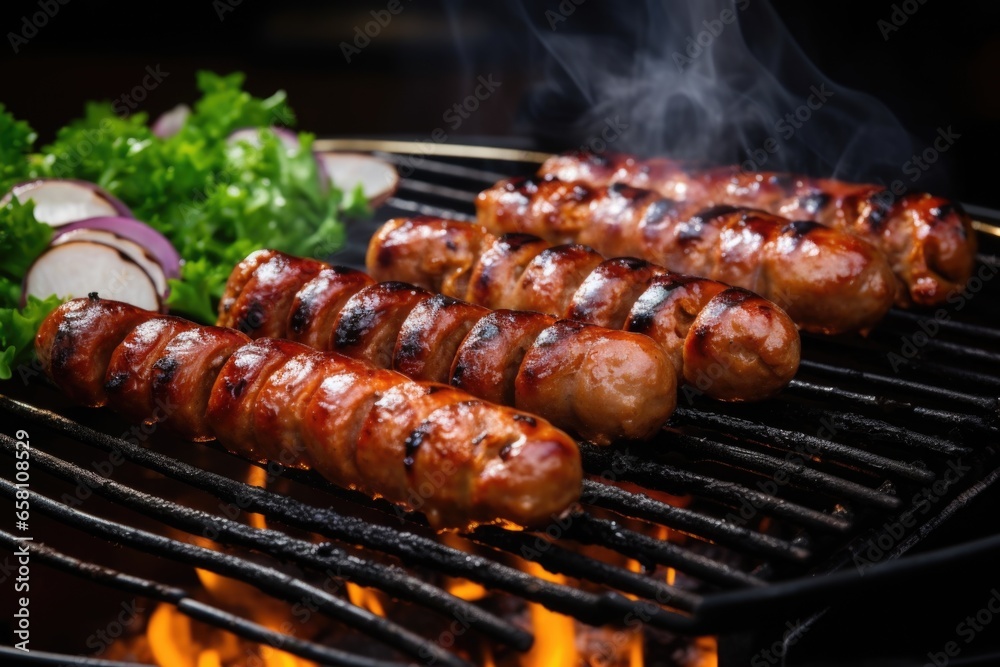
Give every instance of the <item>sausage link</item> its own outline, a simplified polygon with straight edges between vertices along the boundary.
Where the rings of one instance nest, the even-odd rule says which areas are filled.
[[[348,356],[364,360],[380,368],[391,368],[397,339],[404,322],[412,310],[420,303],[432,297],[431,293],[406,283],[398,282],[385,282],[364,288],[348,300],[335,321],[332,348]]]
[[[394,224],[391,229],[383,228],[372,242],[368,256],[380,254],[376,245],[386,241],[393,250],[381,253],[384,259],[397,251],[419,256],[424,238],[447,235],[427,231],[422,228],[470,228],[482,238],[475,245],[491,244],[482,255],[489,268],[473,267],[473,279],[468,288],[470,299],[485,306],[501,302],[514,307],[536,307],[549,315],[646,334],[660,345],[674,366],[678,381],[685,381],[719,400],[757,400],[776,394],[796,375],[800,357],[800,338],[793,322],[780,307],[760,297],[725,299],[726,308],[708,308],[714,297],[735,288],[719,281],[675,274],[641,259],[624,257],[601,261],[583,278],[579,266],[590,266],[601,257],[581,246],[550,246],[537,237],[519,232],[495,238],[482,227],[449,220],[424,218],[409,225]],[[465,345],[477,352],[456,360],[456,369],[475,368],[494,389],[488,396],[498,401],[506,367],[492,356],[494,349],[506,355],[508,338],[519,336],[515,321],[492,324],[488,318],[472,329]],[[544,293],[526,296],[521,282],[531,266],[542,266],[548,273],[566,275],[549,279],[550,291],[559,295],[545,303]],[[422,285],[433,284],[434,276],[411,274]],[[567,306],[563,295],[577,284]],[[486,389],[462,385],[476,393]],[[391,276],[391,261],[382,270]],[[484,362],[475,359],[489,350]],[[565,255],[570,259],[562,265],[558,260]],[[536,338],[541,330],[531,330]]]
[[[594,188],[619,183],[655,191],[664,197],[703,206],[722,204],[760,209],[788,219],[814,221],[861,238],[879,248],[887,257],[897,280],[895,300],[898,306],[930,306],[944,303],[948,296],[963,289],[974,270],[977,242],[970,218],[953,202],[924,193],[907,193],[899,197],[880,186],[770,172],[747,172],[733,166],[704,170],[690,169],[681,163],[661,158],[642,160],[626,155],[605,154],[600,156],[581,151],[553,157],[544,163],[538,173],[567,181],[581,181]]]
[[[811,222],[794,222],[766,212],[728,206],[705,207],[665,199],[652,192],[620,184],[597,188],[547,177],[543,179],[510,179],[482,192],[477,199],[478,220],[492,232],[531,232],[556,243],[583,243],[610,254],[634,255],[685,273],[702,276],[754,291],[782,306],[801,328],[826,334],[869,329],[876,324],[892,305],[896,282],[885,256],[864,240]],[[558,213],[559,225],[553,225],[553,215],[538,213],[537,200],[543,200]]]
[[[154,317],[153,313],[125,303],[100,299],[95,292],[86,299],[74,299],[57,308],[58,317],[48,317],[41,324],[35,340],[36,353],[43,370],[73,402],[89,407],[100,407],[106,404],[108,399],[105,386],[107,369],[114,350],[136,326]]]
[[[619,427],[614,438],[643,439],[651,437],[662,425],[657,414],[650,411],[646,404],[668,405],[671,413],[676,405],[676,375],[665,354],[653,340],[645,336],[623,331],[605,335],[604,330],[575,321],[562,320],[543,331],[526,353],[515,381],[516,406],[527,411],[544,412],[557,422],[574,423],[579,434],[600,444],[610,443],[606,426],[597,416],[609,411],[619,416]]]
[[[392,368],[416,380],[450,383],[478,397],[521,407],[516,380],[522,372],[522,361],[535,339],[556,320],[530,312],[508,312],[500,319],[484,308],[400,282],[386,282],[367,285],[349,270],[323,268],[292,297],[290,303],[324,303],[320,310],[293,307],[285,316],[285,329],[265,329],[278,337],[295,328],[315,345],[326,340],[330,349],[369,362],[379,368]],[[588,331],[572,337],[623,354],[629,350],[634,362],[622,365],[613,354],[595,354],[585,357],[594,370],[583,377],[630,389],[621,400],[638,402],[633,415],[624,419],[616,401],[594,402],[584,416],[532,398],[532,408],[557,425],[604,445],[618,438],[648,437],[668,420],[676,404],[676,371],[665,354],[642,338],[607,329],[587,326]],[[520,300],[568,304],[586,274],[603,259],[587,247],[571,246],[538,253],[521,272]],[[260,321],[277,322],[284,311],[269,313],[268,304],[284,304],[276,286],[290,282],[282,272],[300,274],[297,263],[313,262],[278,253],[248,274],[237,268],[245,283],[236,302],[261,304]],[[456,264],[463,265],[463,275],[471,275],[467,248],[483,246],[484,240],[467,230],[421,233],[431,219],[419,219],[410,224],[393,226],[402,235],[416,235],[436,248],[445,239],[466,239],[457,263],[445,258],[435,266],[442,272],[453,273]],[[534,370],[545,364],[572,366],[583,359],[578,348],[585,343],[568,341],[538,358]],[[473,288],[468,280],[443,280],[439,274],[434,282],[452,290]],[[311,312],[332,323],[332,334],[322,332],[317,324],[302,320]],[[638,383],[632,369],[644,365],[649,372],[645,380]],[[568,377],[560,382],[580,384],[585,379]],[[488,334],[497,325],[505,331],[491,338]],[[406,272],[414,273],[415,265],[408,259]],[[262,329],[249,332],[255,338],[265,335]],[[594,386],[592,394],[599,397],[605,390]],[[550,382],[544,390],[556,392],[556,383]],[[342,303],[339,313],[333,313],[335,303]],[[384,233],[391,247],[393,234]],[[394,251],[384,251],[382,257],[393,256]],[[408,257],[423,256],[427,253],[410,253]],[[358,289],[345,301],[346,292]],[[269,298],[257,298],[258,291]]]
[[[333,266],[324,268],[311,280],[305,283],[294,295],[290,309],[285,332],[287,338],[321,350],[330,349],[332,336],[337,318],[347,301],[364,288],[376,283],[363,272],[344,267]]]
[[[262,262],[253,270],[229,309],[225,318],[221,318],[217,324],[237,329],[254,337],[274,337],[285,331],[295,295],[301,287],[317,276],[327,265],[317,260],[303,259],[294,261],[286,255],[274,252],[267,260]]]
[[[451,384],[485,400],[506,405],[516,405],[515,382],[525,355],[541,333],[555,323],[555,319],[546,315],[524,311],[497,310],[491,312],[479,320],[470,331],[456,354],[450,373]]]
[[[48,374],[67,394],[89,402],[104,387],[93,376],[125,373],[121,383],[138,391],[154,396],[158,388],[185,404],[162,420],[169,426],[177,425],[179,413],[204,408],[204,425],[231,451],[256,460],[275,460],[287,465],[313,468],[336,483],[353,486],[424,511],[433,527],[461,527],[501,520],[536,526],[566,511],[579,497],[582,480],[581,458],[573,440],[541,419],[478,400],[458,389],[432,383],[419,383],[332,352],[320,352],[294,342],[264,338],[250,342],[237,331],[199,326],[94,297],[64,303],[44,321],[35,344]],[[203,440],[209,436],[199,426],[187,431]],[[194,382],[196,390],[184,396],[182,388]],[[211,384],[207,402],[201,389]],[[66,345],[66,341],[83,341],[85,345]],[[123,411],[142,419],[131,407]]]
[[[440,293],[419,303],[405,319],[399,331],[394,351],[392,364],[394,369],[415,380],[445,383],[450,381],[453,362],[459,349],[469,332],[489,311],[485,308],[451,298]]]
[[[189,440],[205,441],[214,439],[214,432],[206,416],[208,403],[214,381],[223,365],[237,349],[250,342],[249,337],[237,331],[220,327],[197,327],[180,333],[169,340],[161,355],[153,364],[152,388],[151,393],[154,404],[164,412],[163,422],[170,428]]]
[[[150,424],[166,418],[162,411],[154,411],[154,402],[152,394],[152,384],[156,370],[153,366],[170,340],[180,333],[194,327],[189,321],[174,317],[159,317],[144,322],[133,329],[115,349],[110,358],[106,375],[105,389],[108,396],[108,406],[128,420]]]

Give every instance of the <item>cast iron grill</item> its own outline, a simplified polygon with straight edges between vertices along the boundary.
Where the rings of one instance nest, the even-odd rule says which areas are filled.
[[[469,663],[431,638],[354,605],[314,583],[324,571],[434,612],[443,626],[458,618],[485,640],[520,652],[530,647],[532,635],[503,616],[459,598],[413,572],[418,569],[466,579],[594,625],[620,625],[631,619],[685,635],[719,634],[792,612],[814,612],[879,581],[918,576],[943,559],[960,559],[1000,549],[1000,535],[917,556],[901,557],[920,539],[1000,476],[997,444],[1000,388],[1000,332],[988,311],[997,304],[1000,265],[989,221],[1000,217],[979,210],[982,276],[975,293],[946,311],[948,317],[894,310],[868,338],[804,336],[800,374],[780,396],[759,405],[721,404],[684,390],[669,426],[655,441],[601,448],[581,443],[587,479],[581,507],[543,529],[527,532],[486,525],[462,534],[467,551],[436,540],[422,516],[329,484],[313,474],[269,464],[268,473],[289,480],[290,492],[268,490],[185,462],[184,451],[216,445],[180,443],[169,455],[110,434],[106,418],[59,406],[54,390],[32,387],[31,398],[0,396],[5,423],[32,431],[32,473],[86,485],[97,495],[146,517],[142,528],[32,491],[32,512],[140,553],[194,566],[254,585],[268,595],[292,603],[308,598],[325,615],[389,647],[399,659],[459,666]],[[472,220],[474,194],[503,177],[534,171],[539,154],[477,147],[447,147],[456,155],[428,157],[423,146],[401,142],[330,145],[374,150],[401,168],[401,187],[373,221],[351,226],[347,248],[333,261],[360,266],[369,235],[387,217],[420,213]],[[31,541],[32,561],[174,606],[185,615],[325,665],[400,665],[288,636],[195,599],[189,590],[100,565]],[[258,528],[111,480],[51,451],[46,442],[53,434],[106,453],[267,518],[271,528]],[[885,549],[884,557],[863,572],[854,566],[885,524],[909,517],[907,533]],[[507,556],[519,556],[586,585],[553,583],[508,565]],[[7,454],[0,494],[13,498],[13,438],[0,434],[0,447]],[[166,529],[211,536],[227,550],[217,551],[161,534]],[[639,562],[640,572],[574,547],[592,544]],[[939,498],[931,512],[918,512],[912,499],[927,488]],[[71,656],[32,654],[38,664],[73,664]],[[676,586],[655,575],[658,566],[675,568]],[[5,550],[18,547],[15,534],[0,532]],[[668,502],[659,492],[690,498],[687,504]],[[971,469],[949,484],[956,466]],[[315,543],[300,531],[321,535],[327,542]]]

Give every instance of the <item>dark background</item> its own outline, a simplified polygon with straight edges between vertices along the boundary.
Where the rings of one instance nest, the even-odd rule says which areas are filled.
[[[550,150],[574,147],[593,134],[585,121],[608,90],[581,92],[597,69],[629,70],[632,56],[658,51],[664,60],[652,69],[665,74],[675,65],[665,57],[719,10],[706,2],[603,3],[596,0],[563,0],[563,17],[552,30],[546,11],[560,12],[560,2],[445,3],[438,0],[398,0],[404,9],[348,64],[340,48],[389,1],[340,2],[205,0],[164,3],[120,3],[97,0],[46,0],[59,11],[14,53],[10,33],[24,34],[24,20],[39,11],[39,1],[15,0],[0,10],[4,38],[0,46],[0,100],[48,139],[59,126],[80,113],[87,99],[116,99],[140,83],[149,65],[169,74],[137,107],[154,115],[195,96],[195,70],[246,71],[248,89],[262,96],[284,87],[299,118],[299,127],[322,136],[401,135],[427,139],[435,128],[444,127],[451,143],[465,140],[506,141],[520,136]],[[928,147],[941,127],[952,126],[962,137],[914,189],[934,190],[969,203],[1000,207],[992,166],[1000,145],[997,122],[1000,117],[1000,5],[985,1],[910,0],[894,4],[914,13],[885,40],[877,21],[891,18],[894,2],[810,3],[780,0],[741,0],[744,38],[766,67],[805,69],[803,54],[842,91],[855,88],[881,100],[909,136],[914,151]],[[659,86],[623,148],[652,152],[676,148],[677,137],[710,136],[710,147],[687,150],[686,155],[723,163],[739,161],[767,135],[721,127],[717,136],[704,133],[697,108],[686,116],[660,114],[656,101],[665,86]],[[815,137],[799,137],[770,165],[833,174],[840,138],[823,130],[827,108],[808,129]],[[894,140],[890,151],[878,146],[879,130],[860,142],[866,151],[854,167],[837,175],[892,181],[911,149]],[[443,119],[444,111],[474,90],[477,75],[492,74],[503,86],[455,131]],[[625,91],[614,112],[630,113],[642,82],[652,80],[647,67],[616,82]],[[540,39],[572,39],[584,45],[572,63],[553,63]],[[840,124],[874,128],[867,114],[847,109]],[[758,72],[741,85],[752,103],[764,77]],[[816,74],[788,87],[802,101]],[[827,144],[820,160],[808,155],[816,142]],[[795,102],[770,103],[779,116]],[[737,115],[729,108],[722,113],[726,123]],[[773,25],[778,16],[788,32]]]

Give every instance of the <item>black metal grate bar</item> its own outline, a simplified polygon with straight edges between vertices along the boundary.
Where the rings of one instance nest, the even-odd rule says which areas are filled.
[[[996,413],[998,405],[997,399],[970,394],[940,387],[931,386],[926,384],[850,368],[838,367],[818,362],[803,359],[800,363],[800,368],[830,376],[863,382],[867,385],[908,391],[918,394],[923,394],[936,399],[945,400],[974,407],[985,413],[992,414]]]
[[[813,423],[827,425],[832,430],[866,436],[874,440],[882,440],[897,446],[929,452],[946,456],[959,456],[969,454],[973,449],[945,439],[888,423],[882,419],[869,417],[855,413],[815,408],[804,405],[796,405],[796,412]]]
[[[649,609],[612,593],[593,594],[568,586],[553,584],[491,560],[457,550],[417,534],[372,524],[358,518],[340,514],[327,507],[317,507],[195,467],[89,428],[59,415],[0,395],[0,408],[69,436],[80,442],[119,454],[128,460],[232,502],[237,502],[248,511],[264,514],[292,526],[399,557],[408,564],[423,566],[453,576],[466,578],[489,588],[505,591],[591,624],[600,625],[620,619],[629,613],[648,614]],[[664,611],[650,616],[650,624],[670,629],[685,626],[685,618]],[[764,585],[758,580],[715,564],[735,581]]]
[[[395,197],[390,197],[387,201],[387,205],[393,208],[406,213],[439,217],[447,217],[468,222],[474,221],[474,217],[470,215],[461,214],[448,209],[431,205],[405,200]]]
[[[678,408],[675,413],[681,423],[688,423],[702,427],[711,427],[723,433],[757,439],[772,446],[793,450],[799,447],[812,450],[825,459],[854,464],[873,471],[877,471],[924,483],[931,482],[936,478],[933,471],[915,464],[903,462],[868,451],[799,432],[774,427],[731,416]]]
[[[710,582],[727,587],[754,586],[764,585],[763,581],[720,562],[692,552],[676,544],[653,539],[631,530],[615,525],[613,521],[596,518],[583,512],[574,512],[568,517],[552,524],[564,537],[592,543],[592,530],[599,528],[603,533],[612,528],[617,538],[601,545],[630,557],[637,553],[643,554],[646,561],[670,566]],[[428,525],[422,514],[402,510],[383,500],[373,500],[357,492],[344,490],[309,472],[283,468],[282,475],[316,488],[325,490],[364,506],[381,511],[385,516],[403,517],[408,521],[422,527]],[[467,535],[472,539],[476,539],[478,528]],[[599,577],[592,580],[599,582],[603,580]]]
[[[583,492],[588,504],[612,510],[624,516],[639,518],[659,524],[688,535],[736,547],[763,556],[798,561],[805,561],[811,556],[808,550],[784,540],[731,523],[725,520],[653,500],[647,496],[590,480],[584,480]]]
[[[474,201],[477,193],[475,192],[461,190],[454,188],[409,178],[401,180],[400,185],[400,189],[419,193],[432,195],[444,198],[448,198],[462,200],[469,202]]]
[[[1000,341],[1000,330],[984,326],[957,321],[953,319],[935,319],[932,314],[891,309],[879,326],[897,328],[906,324],[907,332],[911,331],[913,325],[928,321],[934,321],[940,330],[972,337],[981,338],[990,341]]]
[[[593,581],[601,581],[621,591],[657,601],[661,605],[669,606],[688,612],[692,611],[700,601],[700,597],[655,578],[601,562],[564,548],[552,542],[538,543],[538,537],[484,525],[465,537],[480,544],[511,553],[538,563],[550,572]]]
[[[290,537],[280,531],[254,528],[220,516],[210,514],[135,490],[36,449],[33,453],[33,464],[67,481],[83,481],[97,493],[176,528],[195,534],[203,534],[210,529],[219,536],[214,541],[241,545],[322,572],[334,569],[339,576],[364,586],[376,587],[398,598],[421,604],[446,616],[466,619],[471,627],[522,651],[527,650],[533,641],[531,635],[470,603],[455,597],[407,573],[399,568],[361,559],[329,544],[318,544]],[[0,446],[9,453],[15,450],[14,440],[0,433]]]
[[[272,646],[304,658],[326,664],[347,667],[401,667],[404,663],[382,661],[360,656],[277,632],[210,605],[194,600],[184,589],[126,574],[88,562],[81,561],[40,543],[29,542],[27,546],[32,560],[96,582],[106,586],[173,605],[182,613],[194,619],[231,632],[251,641]],[[0,655],[13,655],[19,658],[34,656],[39,659],[39,664],[123,665],[136,663],[122,663],[75,657],[82,662],[46,662],[51,655],[34,651],[27,654],[0,646]],[[0,544],[13,551],[24,543],[8,532],[0,531]]]
[[[203,569],[249,584],[274,597],[293,603],[308,599],[323,613],[414,658],[425,659],[432,657],[451,667],[468,667],[469,663],[452,653],[393,622],[378,616],[347,601],[280,571],[248,560],[179,541],[89,514],[66,506],[30,489],[28,493],[32,509],[74,528],[116,543]],[[5,479],[0,479],[0,494],[13,499],[18,488]]]
[[[778,497],[729,481],[723,480],[637,457],[615,449],[582,443],[580,447],[586,470],[615,470],[622,481],[637,483],[646,488],[671,493],[691,493],[734,506],[741,506],[745,501],[765,513],[808,527],[837,532],[847,531],[853,524],[844,517],[818,511]]]
[[[794,393],[835,404],[851,403],[877,410],[883,413],[890,412],[898,414],[908,414],[944,425],[963,427],[979,431],[995,432],[994,428],[981,417],[925,407],[875,394],[867,394],[829,385],[821,385],[793,378],[788,388]]]
[[[733,444],[716,442],[707,438],[677,433],[671,433],[673,443],[676,448],[695,459],[699,458],[738,467],[746,470],[773,475],[780,470],[787,474],[791,482],[807,488],[818,489],[833,495],[846,498],[878,508],[889,510],[898,508],[901,504],[899,498],[851,481],[810,468],[800,463],[795,463]]]
[[[400,166],[419,166],[420,170],[431,173],[457,177],[478,182],[495,182],[507,178],[508,175],[482,169],[436,160],[420,159],[418,165],[412,165],[412,160],[398,154],[382,151],[373,151],[374,155]]]
[[[157,667],[146,663],[142,663],[99,659],[82,656],[61,654],[33,650],[28,653],[12,647],[0,645],[0,663],[7,665],[46,665],[54,667]]]

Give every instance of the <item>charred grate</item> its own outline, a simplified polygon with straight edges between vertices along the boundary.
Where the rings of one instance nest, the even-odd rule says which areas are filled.
[[[616,624],[639,617],[648,625],[686,634],[718,633],[792,612],[810,612],[883,581],[918,576],[940,561],[1000,550],[1000,536],[916,556],[901,557],[920,538],[994,482],[998,474],[999,329],[989,324],[1000,281],[981,280],[981,288],[944,317],[894,310],[868,339],[804,336],[800,375],[781,396],[758,405],[720,404],[686,393],[668,428],[652,443],[624,443],[607,449],[581,444],[587,480],[581,507],[542,531],[517,531],[484,525],[461,536],[475,551],[457,549],[434,538],[422,516],[329,484],[311,473],[269,466],[268,471],[293,483],[289,493],[266,490],[90,427],[86,414],[47,408],[58,399],[51,390],[34,391],[31,398],[0,396],[5,421],[73,440],[265,517],[280,528],[258,528],[108,479],[47,450],[46,438],[34,434],[32,470],[65,481],[85,482],[95,493],[162,526],[194,535],[210,532],[226,552],[215,551],[74,507],[32,491],[32,508],[62,524],[150,556],[197,566],[253,585],[274,598],[292,601],[308,596],[325,615],[389,647],[402,660],[463,666],[465,659],[426,636],[353,605],[288,572],[321,573],[334,567],[339,577],[434,612],[443,625],[460,617],[483,639],[523,652],[533,637],[508,619],[457,597],[413,573],[414,568],[472,581],[593,625]],[[383,155],[402,169],[401,187],[375,221],[352,225],[347,249],[333,260],[359,266],[369,234],[386,217],[418,213],[472,219],[474,194],[504,176],[533,171],[535,163],[490,157],[490,148],[476,148],[474,159],[401,153],[398,143]],[[191,617],[325,665],[397,665],[284,635],[194,599],[187,590],[96,564],[36,542],[30,547],[36,562],[173,605]],[[887,522],[915,515],[912,529],[862,574],[851,562]],[[972,472],[945,486],[935,510],[918,516],[911,500],[916,492],[942,484],[957,461]],[[550,582],[506,564],[512,554],[588,586]],[[981,265],[990,278],[999,271],[996,240],[984,233]],[[37,664],[74,664],[71,656],[34,655]],[[600,546],[618,560],[581,553],[578,544]],[[654,575],[658,565],[676,569],[678,586]],[[0,496],[13,497],[14,481],[0,478]],[[0,449],[10,457],[15,441],[0,434]],[[620,565],[621,556],[640,562],[640,573]],[[3,548],[14,549],[15,536],[0,532]],[[302,530],[324,537],[323,543],[297,537]]]

